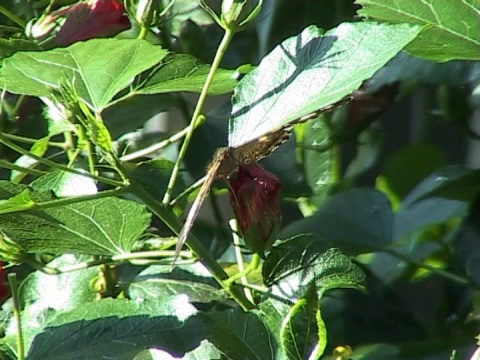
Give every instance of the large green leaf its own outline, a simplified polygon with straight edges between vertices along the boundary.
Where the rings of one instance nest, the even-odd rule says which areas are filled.
[[[120,360],[133,359],[135,355],[144,349],[153,347],[167,350],[175,355],[180,356],[198,346],[201,340],[205,338],[210,329],[210,323],[207,319],[196,316],[196,309],[187,301],[185,296],[175,296],[156,301],[137,302],[118,299],[107,299],[90,303],[71,311],[60,314],[47,324],[43,331],[34,338],[27,359],[32,360],[90,359],[111,358]]]
[[[49,275],[38,271],[29,274],[21,284],[20,289],[20,300],[22,308],[22,321],[24,341],[27,349],[29,348],[34,337],[41,332],[47,322],[57,315],[56,311],[69,311],[76,308],[80,308],[89,302],[94,301],[97,295],[91,288],[90,283],[95,276],[98,276],[98,269],[94,267],[57,275]],[[81,261],[76,257],[72,255],[65,255],[49,263],[48,266],[53,266],[58,267],[72,265]],[[5,341],[13,349],[15,349],[16,337],[15,322],[11,321],[7,329]]]
[[[30,184],[32,188],[38,191],[45,191],[43,192],[51,191],[58,197],[79,196],[96,194],[98,190],[95,182],[92,178],[73,173],[60,170],[58,170],[39,177]]]
[[[300,299],[314,283],[320,295],[331,288],[363,288],[364,275],[349,259],[337,249],[328,249],[329,244],[312,234],[301,234],[274,245],[262,268],[262,273],[265,284],[272,287],[272,292],[279,296],[290,299]]]
[[[163,265],[151,266],[139,273],[135,279],[129,287],[129,294],[131,299],[161,299],[168,296],[182,293],[187,295],[190,302],[205,303],[215,301],[222,302],[228,299],[225,293],[219,289],[217,284],[211,277],[206,269],[199,263],[188,266],[177,265],[172,271],[171,265]]]
[[[364,80],[369,78],[406,45],[416,37],[420,30],[419,26],[367,23],[345,23],[323,34],[319,29],[313,26],[307,28],[299,35],[286,40],[265,57],[257,68],[245,76],[236,88],[233,104],[232,114],[229,120],[229,146],[238,147],[262,136],[298,118],[339,101],[361,86]]]
[[[13,93],[37,96],[50,96],[52,89],[58,90],[63,83],[72,84],[76,94],[86,102],[93,109],[99,111],[108,105],[115,95],[130,85],[135,76],[150,68],[167,55],[167,51],[142,40],[98,39],[93,39],[88,41],[76,43],[68,47],[41,52],[19,52],[4,61],[0,78],[1,87]]]
[[[260,303],[259,308],[258,315],[269,331],[275,339],[276,343],[281,344],[281,339],[280,335],[284,320],[287,316],[290,310],[290,306],[286,303],[278,300],[272,297],[273,298],[268,298]],[[275,360],[288,360],[286,355],[279,345],[276,349],[276,353],[274,357]]]
[[[259,318],[256,314],[247,312],[240,309],[235,309],[215,313],[209,316],[215,321],[215,325],[208,339],[224,354],[230,359],[235,360],[276,360],[275,356],[277,345],[265,324]]]
[[[394,23],[408,23],[422,25],[428,25],[422,33],[412,43],[407,46],[407,50],[418,56],[441,62],[458,59],[465,60],[480,60],[480,3],[476,0],[468,0],[456,1],[446,0],[424,1],[400,0],[357,0],[358,4],[362,5],[362,9],[358,11],[359,15],[378,20]]]
[[[144,206],[135,202],[111,197],[112,198],[97,199],[60,206],[38,211],[31,210],[18,213],[0,215],[0,226],[4,234],[21,247],[26,252],[59,254],[64,253],[70,253],[100,255],[114,255],[129,252],[134,244],[150,223],[151,214],[147,212]]]
[[[29,51],[40,50],[39,46],[31,41],[20,39],[10,39],[0,38],[0,61],[12,55],[17,52],[22,51]]]
[[[320,209],[312,216],[293,223],[281,230],[280,237],[287,238],[299,233],[314,233],[321,237],[344,252],[355,254],[382,250],[392,242],[393,214],[388,200],[384,194],[372,189],[355,189],[342,193],[336,194],[327,198]]]
[[[290,360],[318,359],[324,349],[320,349],[319,342],[317,319],[319,316],[319,301],[316,297],[315,291],[309,291],[306,296],[298,301],[290,310],[282,323],[281,332],[281,340],[282,348]],[[323,339],[323,344],[325,344],[326,339]]]
[[[210,69],[210,65],[203,64],[193,57],[185,54],[171,54],[166,57],[161,65],[149,76],[148,80],[139,87],[134,93],[141,94],[149,94],[171,92],[200,92],[202,89]],[[211,85],[209,89],[209,94],[224,94],[232,91],[237,83],[235,76],[236,72],[232,70],[217,69]]]
[[[402,199],[421,181],[446,162],[444,154],[436,147],[431,145],[417,144],[413,144],[402,148],[386,159],[383,171],[379,180],[382,186],[387,189],[393,198],[398,199]]]
[[[417,231],[422,230],[429,225],[438,224],[455,218],[459,219],[467,214],[470,202],[475,199],[480,190],[479,184],[480,178],[480,172],[476,170],[471,170],[457,166],[448,166],[440,169],[433,173],[414,188],[403,201],[400,210],[394,214],[393,240],[398,240],[407,235]]]

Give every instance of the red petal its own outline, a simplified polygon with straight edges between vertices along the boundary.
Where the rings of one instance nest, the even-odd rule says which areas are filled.
[[[243,234],[247,233],[253,226],[259,231],[262,239],[265,243],[270,238],[274,229],[279,222],[280,214],[279,201],[280,197],[281,185],[279,181],[275,176],[254,163],[248,164],[240,165],[236,177],[229,179],[230,189],[230,200],[236,217],[239,222],[239,226]]]

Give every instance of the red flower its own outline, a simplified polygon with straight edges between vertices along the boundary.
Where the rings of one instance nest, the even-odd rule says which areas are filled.
[[[3,263],[0,259],[0,304],[10,296],[10,292],[7,279],[7,273],[3,267]]]
[[[246,245],[252,252],[264,256],[264,251],[269,249],[274,239],[280,220],[280,199],[281,185],[277,177],[265,170],[255,163],[240,165],[236,177],[233,177],[228,180],[229,184],[230,200],[234,213],[236,217]]]
[[[107,37],[115,35],[121,31],[128,29],[130,25],[128,18],[124,13],[124,8],[122,4],[114,0],[88,0],[90,1],[77,3],[57,10],[42,18],[32,25],[29,32],[31,37],[42,40],[52,35],[56,44],[66,46],[78,41],[81,41],[99,37]]]

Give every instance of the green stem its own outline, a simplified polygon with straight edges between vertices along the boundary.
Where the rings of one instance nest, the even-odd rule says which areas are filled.
[[[149,155],[161,149],[162,149],[184,137],[190,130],[190,126],[187,127],[165,140],[141,150],[125,155],[120,158],[121,161],[130,161],[142,157]],[[195,127],[198,127],[203,121],[199,121],[195,123]],[[200,116],[201,120],[205,120],[206,117]]]
[[[19,299],[18,292],[18,287],[16,273],[8,273],[8,280],[12,296],[14,311],[14,317],[16,325],[17,331],[17,352],[18,360],[25,360],[24,348],[24,344],[22,328],[21,321],[21,312]]]
[[[170,204],[171,196],[179,174],[181,165],[185,156],[195,128],[195,125],[199,118],[208,94],[208,91],[213,80],[215,74],[234,35],[234,31],[227,29],[224,34],[224,36],[218,48],[214,59],[201,92],[190,122],[186,136],[179,152],[179,154],[172,172],[165,195],[162,201],[163,204]]]
[[[237,262],[239,273],[244,273],[245,267],[242,254],[240,248],[240,239],[238,235],[239,230],[238,229],[238,223],[236,219],[232,219],[229,223],[230,227],[232,230],[233,241],[235,253],[235,255]],[[245,273],[240,279],[242,286],[244,286],[244,290],[246,298],[251,302],[254,302],[252,293],[248,287],[248,280]]]
[[[206,181],[207,177],[206,175],[198,180],[186,189],[180,193],[177,197],[170,202],[170,206],[174,206],[185,197],[186,197],[194,191],[202,186],[202,184]]]
[[[225,287],[224,283],[228,278],[228,276],[223,269],[192,233],[188,235],[187,245],[198,260],[207,268],[218,283],[222,285],[225,289],[240,306],[245,310],[254,308],[254,305],[250,302],[246,298],[240,287]],[[174,233],[179,234],[183,226],[181,222],[171,209],[155,200],[150,194],[141,187],[132,182],[130,189],[132,193],[145,203],[145,205],[161,219]]]
[[[7,139],[1,131],[0,133],[0,142],[15,151],[23,155],[31,158],[39,162],[44,165],[52,168],[61,170],[75,174],[83,176],[114,186],[118,187],[124,185],[122,182],[116,181],[112,179],[96,176],[69,167],[49,160],[36,155],[26,150]]]
[[[225,287],[229,287],[234,283],[247,275],[258,268],[261,262],[261,256],[257,254],[253,254],[250,262],[248,266],[242,271],[240,271],[229,278],[225,281]]]
[[[140,30],[138,35],[137,38],[138,39],[145,39],[148,33],[149,29],[149,28],[142,26],[140,26]]]
[[[8,18],[13,22],[20,26],[20,27],[25,28],[26,24],[26,22],[15,14],[13,13],[9,10],[4,7],[5,6],[0,5],[0,13],[1,13]]]
[[[421,262],[411,258],[406,255],[391,249],[386,252],[393,256],[398,258],[419,268],[425,269],[444,277],[445,278],[453,281],[463,285],[468,285],[473,287],[478,290],[480,287],[471,280],[446,271],[427,264]]]
[[[39,170],[31,168],[27,168],[14,164],[2,159],[0,159],[0,167],[21,172],[32,175],[37,176],[41,176],[46,174],[46,172]]]
[[[20,143],[31,144],[35,144],[40,139],[36,139],[28,138],[12,134],[4,133],[3,132],[3,136],[13,141],[19,142]],[[64,143],[58,142],[47,142],[48,146],[59,148],[63,150],[67,149],[67,147]]]
[[[77,271],[96,266],[108,264],[116,264],[127,261],[143,260],[148,261],[153,259],[170,258],[174,256],[175,252],[171,250],[154,250],[150,251],[144,251],[115,255],[110,258],[98,259],[60,267],[53,267],[42,264],[36,261],[35,259],[28,257],[22,258],[23,262],[35,269],[51,275],[55,275]],[[186,258],[191,257],[191,253],[187,251],[182,251],[180,254],[181,257]]]

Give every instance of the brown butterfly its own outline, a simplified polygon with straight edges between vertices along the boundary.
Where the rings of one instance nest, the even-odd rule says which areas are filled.
[[[215,154],[207,169],[206,179],[193,203],[191,208],[187,216],[184,226],[179,234],[174,257],[174,263],[177,258],[184,244],[202,204],[209,192],[211,186],[216,179],[226,179],[237,169],[240,164],[247,164],[252,162],[256,162],[268,156],[281,145],[289,139],[293,125],[316,118],[326,112],[330,111],[344,103],[347,100],[342,100],[334,104],[298,119],[278,129],[242,145],[238,147],[226,147],[218,149]]]

